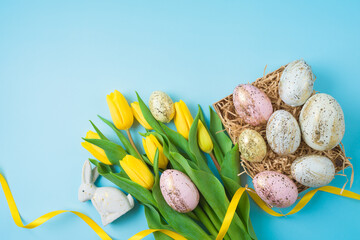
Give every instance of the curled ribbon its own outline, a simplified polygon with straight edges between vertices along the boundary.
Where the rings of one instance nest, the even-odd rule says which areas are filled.
[[[349,198],[360,200],[360,195],[356,193],[331,186],[325,186],[310,191],[306,193],[289,213],[285,214],[281,214],[273,210],[255,193],[253,189],[247,188],[239,188],[234,195],[230,203],[224,218],[222,225],[216,238],[216,240],[221,240],[225,235],[231,223],[237,207],[242,195],[247,192],[257,205],[269,214],[278,217],[280,217],[294,214],[301,210],[312,198],[318,191],[322,191]],[[12,216],[16,225],[23,228],[31,229],[39,226],[54,217],[62,213],[71,212],[79,217],[93,229],[102,240],[111,240],[110,236],[95,222],[90,218],[84,214],[79,212],[66,210],[59,210],[48,213],[38,218],[32,222],[26,225],[23,224],[20,215],[9,187],[5,179],[1,173],[0,176],[0,184],[1,184]],[[186,240],[186,238],[175,232],[163,229],[148,229],[140,232],[128,239],[131,240],[139,240],[154,232],[161,232],[176,240]]]
[[[21,217],[9,187],[5,179],[1,173],[0,176],[0,182],[2,187],[12,216],[15,223],[18,227],[30,229],[36,228],[52,218],[62,213],[70,212],[78,216],[92,228],[102,240],[111,240],[110,236],[108,236],[106,232],[94,221],[91,218],[84,214],[79,212],[66,210],[59,210],[50,212],[38,218],[32,222],[26,225],[22,222]]]

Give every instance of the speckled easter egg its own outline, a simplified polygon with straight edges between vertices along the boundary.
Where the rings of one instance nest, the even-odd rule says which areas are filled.
[[[165,93],[161,91],[154,91],[151,95],[149,101],[149,107],[151,112],[155,119],[161,122],[166,123],[170,122],[174,116],[175,114],[175,109],[174,104],[171,98]]]
[[[286,155],[292,153],[296,151],[300,144],[301,138],[301,134],[299,126],[295,118],[288,112],[284,110],[279,110],[274,112],[268,121],[266,129],[266,135],[267,141],[272,150],[276,153],[282,155]]]
[[[307,156],[299,157],[292,163],[291,168],[291,173],[294,179],[300,183],[306,186],[311,187],[319,187],[324,186],[330,183],[334,177],[335,173],[335,168],[333,162],[328,158],[324,156],[316,155],[309,155]]]
[[[323,93],[320,93],[310,97],[303,107],[300,114],[299,121],[303,138],[307,145],[316,150],[324,151],[325,150],[330,150],[339,144],[343,137],[345,132],[345,123],[342,109],[338,102],[331,96]]]
[[[233,96],[233,101],[237,114],[247,123],[253,126],[256,126],[265,123],[269,118],[273,111],[273,107],[269,98],[264,92],[252,85],[248,84],[240,84],[234,89]]]
[[[278,89],[280,98],[288,105],[295,107],[295,106],[299,106],[303,105],[313,92],[313,87],[315,79],[310,66],[303,60],[297,60],[288,64],[284,70],[280,79]]]
[[[169,169],[162,173],[160,180],[160,188],[163,196],[168,205],[175,210],[179,212],[184,213],[189,212],[195,209],[199,202],[199,194],[198,190],[189,177],[183,173],[177,170]]]
[[[288,207],[292,205],[296,200],[298,195],[298,191],[296,186],[294,182],[289,178],[286,175],[272,171],[266,171],[258,173],[253,179],[253,182],[255,190],[259,197],[265,202],[271,206],[282,208]]]
[[[242,131],[238,138],[239,150],[241,154],[241,158],[244,160],[251,162],[258,162],[262,161],[266,154],[266,144],[263,138],[257,131],[250,129],[244,129],[246,130]]]

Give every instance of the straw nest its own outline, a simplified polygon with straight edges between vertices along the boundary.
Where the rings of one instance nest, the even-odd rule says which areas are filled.
[[[241,159],[241,164],[248,175],[253,178],[257,173],[268,170],[280,172],[290,177],[297,185],[299,193],[309,188],[295,181],[291,175],[291,163],[298,157],[312,154],[323,155],[333,161],[337,173],[348,167],[352,167],[348,157],[346,157],[343,145],[341,143],[333,149],[326,151],[318,151],[310,148],[302,139],[299,147],[293,155],[281,156],[272,151],[267,143],[267,153],[263,161],[257,163],[245,161],[246,160]],[[213,105],[223,124],[234,144],[236,143],[241,132],[246,129],[253,129],[260,133],[266,142],[266,124],[254,127],[244,122],[236,113],[233,103],[233,99],[232,94],[228,96],[213,104]],[[264,91],[270,99],[272,103],[274,111],[281,109],[283,109],[289,112],[298,120],[302,106],[292,107],[285,104],[280,98],[278,92],[278,84],[283,71],[286,66],[282,66],[277,70],[266,75],[265,74],[265,69],[263,78],[259,78],[251,84]],[[353,174],[351,178],[351,184],[353,179]]]

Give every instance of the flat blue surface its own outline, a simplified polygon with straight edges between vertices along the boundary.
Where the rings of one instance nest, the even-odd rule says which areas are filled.
[[[27,223],[52,210],[66,209],[84,212],[101,225],[100,218],[90,202],[80,203],[77,199],[77,192],[81,177],[81,170],[84,160],[91,156],[80,145],[81,139],[91,127],[89,119],[94,120],[110,138],[115,139],[110,129],[101,124],[96,114],[110,118],[105,98],[107,94],[117,88],[131,101],[135,100],[135,89],[146,99],[153,90],[164,90],[176,101],[183,99],[195,114],[196,104],[201,104],[204,108],[232,92],[233,88],[240,83],[251,82],[263,74],[264,66],[268,65],[267,71],[271,71],[295,59],[303,58],[311,65],[316,76],[315,90],[333,95],[342,106],[346,121],[346,132],[343,140],[347,155],[351,156],[355,171],[355,179],[352,191],[360,193],[359,163],[360,151],[360,97],[359,90],[360,28],[359,1],[345,1],[336,3],[332,1],[267,1],[182,1],[2,1],[0,3],[0,154],[0,171],[6,176],[23,219]],[[360,230],[359,225],[360,202],[320,192],[300,213],[284,218],[278,218],[267,215],[252,203],[251,218],[259,239],[359,239]],[[33,230],[22,229],[15,226],[1,191],[0,196],[0,239],[98,239],[97,235],[80,219],[70,214],[61,215]],[[126,239],[139,231],[147,228],[142,206],[137,205],[133,211],[104,229],[115,239]],[[346,178],[338,175],[331,185],[342,188]],[[111,186],[109,182],[101,178],[100,185]],[[143,130],[139,128],[132,133]]]

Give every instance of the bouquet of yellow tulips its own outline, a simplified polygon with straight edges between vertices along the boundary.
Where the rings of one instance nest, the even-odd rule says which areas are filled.
[[[82,144],[96,159],[89,159],[96,166],[100,174],[137,199],[145,208],[145,214],[149,228],[169,230],[177,233],[188,239],[200,240],[215,239],[223,221],[231,199],[236,191],[241,187],[238,175],[240,171],[240,163],[238,146],[234,146],[224,131],[220,120],[216,113],[210,108],[210,126],[207,126],[201,107],[194,119],[185,103],[181,100],[173,104],[172,100],[167,95],[163,98],[158,98],[161,107],[166,108],[166,112],[153,107],[150,100],[150,110],[137,93],[138,102],[129,104],[120,92],[116,91],[107,96],[107,100],[113,123],[99,116],[116,134],[123,145],[117,144],[111,141],[91,122],[95,130],[88,132]],[[169,204],[160,187],[160,174],[170,169],[179,171],[188,177],[198,190],[198,205],[190,211],[179,211]],[[250,205],[247,195],[243,193],[229,228],[223,239],[256,239],[249,216]],[[133,126],[134,117],[146,130],[142,135],[142,142],[145,154],[139,152],[132,139],[129,129]],[[209,168],[208,159],[212,160],[218,172],[218,179]],[[154,235],[156,239],[170,239],[168,235],[157,231]],[[173,119],[177,130],[176,132],[165,124]],[[117,165],[120,171],[116,171],[113,165]],[[159,118],[158,114],[163,114]]]

